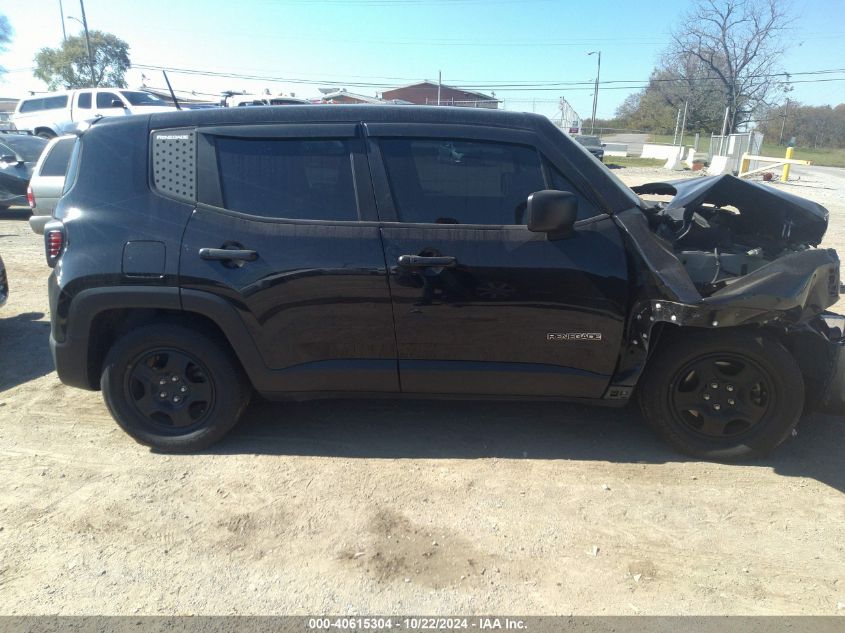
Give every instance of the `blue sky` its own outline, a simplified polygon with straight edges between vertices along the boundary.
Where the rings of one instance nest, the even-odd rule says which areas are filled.
[[[84,0],[90,28],[113,32],[130,43],[132,63],[195,69],[285,79],[317,80],[311,85],[283,81],[232,79],[170,74],[174,87],[212,93],[228,89],[293,93],[302,97],[317,96],[319,87],[342,87],[371,96],[382,89],[377,86],[357,87],[351,83],[401,85],[424,79],[435,80],[440,70],[445,84],[463,85],[523,82],[591,82],[595,77],[596,57],[586,55],[590,50],[602,50],[602,81],[645,80],[668,40],[668,33],[687,8],[689,2],[592,0],[588,2],[548,0]],[[0,83],[0,96],[20,96],[28,90],[44,90],[44,85],[31,77],[32,58],[40,47],[58,45],[62,39],[58,0],[0,0],[0,11],[8,16],[15,32],[13,42],[0,61],[9,71]],[[843,73],[829,76],[845,78],[845,0],[809,0],[792,5],[797,16],[784,66],[790,72],[843,68]],[[533,90],[495,89],[507,108],[554,114],[562,94],[582,116],[589,116],[593,89],[585,85]],[[812,104],[845,102],[845,81],[796,84],[791,97]],[[610,83],[600,90],[598,116],[609,117],[631,89],[613,89]],[[63,0],[65,15],[80,17],[78,0]],[[144,70],[150,86],[164,86],[159,73]],[[141,71],[133,70],[127,77],[132,88],[139,84]],[[80,32],[79,24],[70,19],[65,23],[69,34]]]

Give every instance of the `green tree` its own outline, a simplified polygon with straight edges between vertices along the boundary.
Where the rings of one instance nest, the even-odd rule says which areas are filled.
[[[34,76],[47,84],[50,90],[100,86],[126,88],[125,75],[130,66],[129,46],[126,42],[112,34],[94,30],[89,32],[90,37],[91,57],[89,56],[84,35],[71,36],[58,48],[43,48],[36,54]]]

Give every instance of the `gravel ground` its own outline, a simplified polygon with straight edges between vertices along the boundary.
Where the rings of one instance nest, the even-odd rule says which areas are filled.
[[[843,420],[819,415],[803,420],[798,432],[771,459],[744,465],[723,465],[686,460],[664,448],[640,422],[635,410],[588,409],[573,405],[354,401],[292,404],[255,403],[231,438],[206,454],[162,456],[133,443],[111,420],[98,394],[64,388],[54,374],[47,347],[46,269],[40,238],[30,232],[24,211],[0,213],[0,249],[10,274],[13,295],[0,313],[0,479],[0,614],[311,614],[315,613],[736,614],[845,614],[845,488]],[[845,189],[827,190],[832,178],[820,174],[785,186],[828,200],[833,218],[828,245],[845,247]],[[667,178],[663,170],[628,169],[617,172],[629,183]]]

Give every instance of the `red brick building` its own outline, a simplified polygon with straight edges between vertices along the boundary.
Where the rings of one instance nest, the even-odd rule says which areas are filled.
[[[400,100],[419,105],[438,105],[438,83],[425,81],[419,83],[385,91],[381,96],[386,101]],[[467,107],[480,107],[494,109],[498,108],[499,101],[496,97],[473,91],[464,90],[444,85],[440,85],[440,105],[449,105]]]

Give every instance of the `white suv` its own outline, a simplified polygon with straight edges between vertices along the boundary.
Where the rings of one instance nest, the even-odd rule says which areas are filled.
[[[169,111],[177,109],[160,98],[147,92],[121,89],[79,89],[36,95],[19,100],[11,121],[18,130],[24,130],[48,139],[74,131],[78,123],[106,116],[118,116]]]

